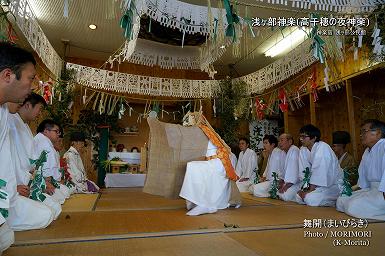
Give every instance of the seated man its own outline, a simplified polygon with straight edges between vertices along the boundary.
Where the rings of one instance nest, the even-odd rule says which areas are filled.
[[[85,146],[85,135],[81,132],[73,132],[70,138],[71,146],[65,154],[64,153],[64,158],[66,161],[70,175],[75,186],[75,193],[94,193],[99,191],[99,187],[93,182],[87,179],[87,176],[83,164],[82,160],[79,153]]]
[[[260,181],[260,183],[250,186],[250,191],[254,196],[259,197],[270,197],[269,191],[273,180],[273,172],[277,173],[278,177],[282,178],[283,169],[284,169],[285,156],[285,152],[278,148],[278,142],[277,138],[272,135],[266,135],[263,139],[264,148],[269,156],[267,165],[264,173]]]
[[[346,145],[351,142],[350,141],[350,135],[348,132],[344,131],[337,131],[332,133],[333,141],[332,148],[336,155],[338,159],[341,169],[342,170],[347,170],[350,176],[349,181],[351,185],[355,185],[357,183],[358,175],[357,169],[354,167],[357,167],[356,163],[353,156],[346,150]]]
[[[194,113],[188,113],[190,116],[188,124],[193,125],[197,124],[209,139],[206,155],[206,161],[193,161],[187,163],[186,171],[182,187],[179,196],[187,200],[187,207],[190,211],[186,214],[192,216],[208,213],[213,213],[220,209],[224,209],[229,207],[232,198],[231,194],[233,189],[240,194],[236,186],[235,182],[231,183],[231,181],[236,181],[238,178],[235,172],[234,164],[231,160],[231,153],[230,149],[227,145],[213,129],[202,114]],[[188,123],[184,117],[184,126]]]
[[[62,205],[67,197],[69,199],[70,193],[68,188],[62,184],[60,184],[61,180],[60,164],[58,155],[53,145],[59,140],[60,133],[61,134],[59,125],[52,120],[47,119],[40,124],[37,129],[38,134],[34,138],[34,143],[36,158],[37,158],[43,150],[48,151],[47,160],[44,164],[43,169],[43,175],[46,180],[47,188],[50,187],[51,190],[54,186],[52,197]]]
[[[247,192],[250,185],[252,185],[257,174],[257,158],[256,154],[253,150],[249,148],[249,140],[246,138],[239,138],[239,148],[241,151],[239,155],[239,158],[236,165],[236,172],[239,177],[239,179],[236,183],[240,192]]]
[[[12,172],[12,179],[9,180],[9,184],[13,186],[8,187],[8,191],[11,190],[10,194],[16,194],[10,201],[9,215],[7,220],[8,224],[14,231],[18,231],[45,228],[52,222],[55,216],[54,210],[39,201],[36,201],[29,198],[29,190],[28,188],[24,195],[17,193],[17,189],[16,168],[20,167],[18,155],[19,155],[18,149],[16,144],[20,141],[15,140],[15,136],[12,136],[12,132],[10,132],[11,157],[12,163],[8,171]],[[8,103],[9,108],[8,121],[8,127],[12,126],[12,114],[16,113],[20,107],[20,105],[15,103]]]
[[[339,194],[338,180],[342,175],[336,156],[328,144],[320,140],[321,136],[320,130],[311,124],[303,126],[300,130],[300,140],[303,146],[307,147],[310,151],[310,157],[307,161],[310,163],[309,174],[309,179],[303,179],[302,189],[297,193],[296,198],[297,203],[312,206],[334,206]]]
[[[6,221],[7,214],[10,204],[10,200],[16,196],[16,185],[14,181],[12,166],[11,149],[8,124],[8,109],[6,103],[11,102],[18,103],[23,102],[30,92],[32,83],[34,79],[36,72],[35,66],[36,62],[32,54],[20,48],[13,44],[4,42],[0,42],[0,184],[0,190],[1,194],[0,201],[0,256],[14,241],[14,233],[9,227]],[[12,194],[8,194],[9,189]],[[13,189],[13,184],[15,189]]]
[[[35,93],[31,93],[21,106],[17,113],[9,115],[10,135],[15,143],[17,153],[15,155],[17,190],[20,196],[30,197],[30,188],[29,184],[33,173],[33,167],[30,162],[34,155],[33,150],[33,135],[27,123],[35,120],[38,116],[46,104],[46,103],[43,97]],[[41,202],[51,208],[54,212],[54,220],[58,217],[61,212],[61,208],[60,204],[51,198],[48,194],[44,193],[46,191],[40,191],[45,195],[41,198],[45,199]],[[11,112],[11,108],[18,108],[19,105],[15,103],[8,103]],[[40,200],[40,198],[31,198],[35,200]]]
[[[366,148],[359,166],[359,174],[358,185],[360,190],[356,191],[350,196],[343,195],[338,198],[337,203],[337,210],[357,218],[368,218],[372,219],[385,220],[385,123],[378,120],[371,119],[365,121],[361,129],[361,135],[360,133],[362,144],[368,148]]]
[[[282,174],[283,182],[279,183],[283,185],[279,188],[279,192],[278,194],[279,198],[285,201],[295,201],[297,191],[300,189],[299,182],[299,170],[298,166],[299,156],[299,148],[293,144],[293,139],[292,135],[288,134],[281,134],[279,138],[279,145],[280,149],[286,152],[286,156],[284,164],[283,175]]]

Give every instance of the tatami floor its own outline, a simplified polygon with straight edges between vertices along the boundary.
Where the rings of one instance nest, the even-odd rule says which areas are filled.
[[[126,188],[124,189],[105,189],[98,195],[75,195],[64,204],[62,216],[46,229],[16,233],[16,243],[2,255],[40,255],[187,255],[234,255],[238,256],[257,255],[371,255],[384,255],[385,222],[371,221],[366,228],[341,227],[336,229],[320,228],[304,228],[304,220],[322,219],[347,220],[352,218],[331,208],[313,208],[271,199],[257,198],[244,194],[243,206],[239,209],[229,209],[218,211],[217,213],[193,217],[186,216],[185,204],[183,200],[171,200],[143,193],[140,188]],[[359,238],[341,238],[329,237],[334,230],[345,231],[371,231],[371,237]],[[308,230],[313,235],[322,235],[325,237],[303,237]],[[337,238],[342,244],[334,247]]]

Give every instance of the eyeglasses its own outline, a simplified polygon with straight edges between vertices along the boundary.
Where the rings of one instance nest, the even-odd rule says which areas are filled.
[[[304,134],[300,134],[299,137],[301,139],[305,139],[307,137],[311,137],[308,135]]]
[[[360,132],[360,136],[362,136],[366,134],[367,132],[371,131],[375,131],[378,129],[368,129],[364,130],[361,130]]]
[[[47,129],[47,130],[56,132],[57,135],[61,135],[61,131],[56,129]]]

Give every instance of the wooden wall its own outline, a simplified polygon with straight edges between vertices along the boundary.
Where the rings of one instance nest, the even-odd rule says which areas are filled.
[[[317,92],[319,98],[315,104],[310,104],[308,95],[302,96],[305,106],[293,112],[289,111],[285,116],[285,131],[294,135],[296,141],[298,141],[299,128],[304,125],[315,121],[313,124],[317,126],[321,131],[321,139],[327,143],[332,144],[332,131],[343,130],[348,131],[352,136],[352,143],[348,145],[347,149],[356,156],[357,160],[361,159],[364,149],[361,143],[359,133],[362,122],[366,119],[373,118],[385,121],[385,89],[384,85],[385,69],[378,69],[365,73],[340,83],[340,87],[333,91],[327,92],[324,88]],[[373,108],[373,104],[383,102],[381,111],[381,104]],[[372,106],[370,111],[365,110]]]

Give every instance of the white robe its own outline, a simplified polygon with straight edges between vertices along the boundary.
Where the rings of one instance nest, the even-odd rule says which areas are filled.
[[[244,178],[248,178],[250,180],[239,182],[239,179],[236,183],[240,192],[247,192],[250,185],[252,185],[256,176],[256,173],[254,173],[258,170],[257,163],[257,156],[253,149],[247,148],[245,152],[241,151],[239,155],[239,158],[236,165],[236,172],[240,179]]]
[[[337,201],[337,210],[347,213],[347,214],[357,218],[368,218],[372,219],[385,220],[385,200],[383,194],[385,191],[385,139],[380,139],[370,150],[367,148],[364,153],[359,168],[359,174],[358,185],[361,189],[353,192],[353,194],[349,197],[345,195],[340,196]]]
[[[0,200],[0,208],[9,209],[11,198],[13,201],[17,194],[8,194],[8,191],[12,185],[12,184],[8,182],[11,170],[8,168],[11,166],[10,147],[10,142],[8,134],[8,124],[7,126],[8,110],[6,104],[2,104],[4,105],[0,105],[0,178],[8,183],[3,189],[8,195],[7,200]],[[14,241],[14,233],[9,227],[4,217],[0,213],[0,253],[8,248]]]
[[[267,165],[265,171],[262,177],[266,177],[266,181],[250,186],[250,191],[254,196],[259,197],[268,197],[270,196],[269,191],[270,190],[273,179],[273,172],[276,172],[278,174],[278,178],[282,179],[283,175],[284,166],[285,162],[286,154],[285,152],[278,148],[274,148],[268,159]]]
[[[92,182],[95,187],[98,188],[98,186],[94,183],[93,182],[88,180],[87,177],[83,163],[79,153],[78,152],[75,148],[71,146],[68,151],[64,154],[64,159],[65,157],[68,167],[68,172],[70,173],[72,180],[75,184],[75,189],[76,193],[86,193],[88,192],[87,180],[89,181],[88,182]]]
[[[183,184],[181,189],[180,196],[196,205],[207,208],[214,209],[224,209],[228,207],[231,190],[230,181],[226,176],[226,172],[220,158],[215,158],[207,161],[192,161],[187,163],[186,171]],[[206,155],[207,157],[216,155],[217,147],[209,141]],[[233,159],[231,155],[229,159]]]
[[[50,139],[41,133],[38,133],[34,138],[34,158],[37,159],[40,155],[43,150],[48,152],[47,156],[47,160],[44,164],[42,169],[44,177],[53,177],[56,181],[60,182],[61,178],[60,167],[60,160],[58,155]],[[66,186],[60,184],[60,188],[56,188],[52,198],[57,201],[62,205],[67,197],[68,199],[70,195],[69,190]]]
[[[10,134],[11,138],[14,142],[12,146],[15,151],[12,157],[14,158],[15,162],[16,173],[16,177],[17,185],[24,185],[28,186],[30,180],[32,175],[31,175],[30,171],[32,167],[30,163],[29,159],[33,159],[34,155],[34,138],[32,133],[28,125],[21,119],[20,115],[16,113],[17,114],[11,114],[8,116],[9,122]],[[53,199],[48,194],[44,194],[46,198],[42,203],[49,206],[54,213],[54,219],[57,219],[62,210],[60,204]]]
[[[1,225],[0,228],[0,254],[1,256],[2,252],[9,248],[14,242],[14,231],[9,227],[7,223],[3,223],[2,227]]]
[[[294,145],[292,145],[286,154],[285,162],[284,165],[283,176],[284,184],[289,183],[294,184],[283,193],[278,193],[278,195],[282,200],[287,201],[295,201],[297,191],[299,190],[298,183],[299,185],[299,169],[298,165],[299,161],[299,153],[300,151],[298,147]]]
[[[297,193],[296,198],[297,203],[301,204],[305,204],[311,206],[334,206],[340,192],[338,186],[338,181],[341,177],[342,172],[341,172],[337,157],[333,151],[327,143],[321,141],[315,143],[312,148],[309,161],[311,166],[310,167],[311,176],[310,179],[310,184],[316,185],[318,187],[315,190],[307,194],[304,199],[304,200],[301,199]]]

